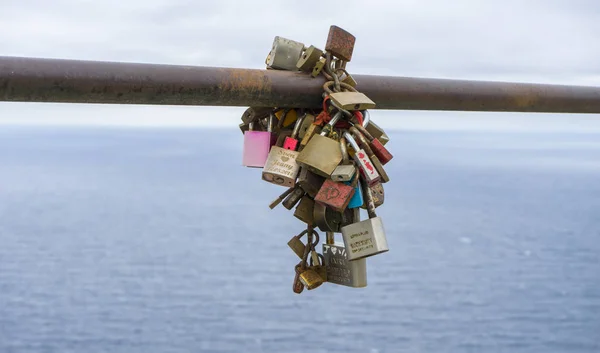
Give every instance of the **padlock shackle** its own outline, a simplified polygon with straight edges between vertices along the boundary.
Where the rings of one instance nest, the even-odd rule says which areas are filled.
[[[275,115],[273,111],[269,114],[267,121],[267,132],[272,132],[273,122],[275,118]],[[283,116],[282,119],[284,118]]]
[[[370,113],[368,109],[364,109],[366,110],[361,111],[361,113],[363,116],[363,120],[362,127],[366,128],[370,122]]]
[[[349,155],[347,149],[346,143],[347,143],[346,139],[343,135],[340,139],[340,147],[342,155],[342,163],[345,165],[349,164]]]
[[[335,108],[340,112],[341,112],[349,118],[349,119],[353,117],[353,114],[349,111],[342,108],[337,105],[334,101],[330,99],[329,101],[331,105]]]
[[[370,134],[366,128],[358,124],[354,124],[353,127],[357,129],[368,141],[368,142],[372,142],[374,139],[374,137]]]
[[[367,181],[363,178],[360,178],[361,187],[363,191],[363,195],[364,195],[369,219],[377,217],[375,209],[376,209],[373,198],[372,192],[368,185]]]
[[[349,132],[345,132],[344,131],[343,136],[355,151],[356,152],[357,152],[361,149],[360,148],[356,141]]]
[[[297,120],[294,126],[291,136],[291,138],[296,139],[299,133],[300,128],[303,122],[307,115],[307,113],[304,113],[301,117],[297,118]],[[285,117],[286,116],[282,116],[282,121]]]
[[[335,243],[335,233],[333,232],[328,231],[327,233],[326,231],[326,244],[330,245],[334,245]]]
[[[320,134],[321,136],[325,136],[329,134],[333,129],[338,120],[341,118],[342,112],[338,111],[331,119],[323,128],[322,132]]]
[[[374,154],[368,143],[367,139],[363,135],[355,126],[352,126],[349,130],[352,134],[359,141],[359,145],[363,148],[369,157],[373,156]]]

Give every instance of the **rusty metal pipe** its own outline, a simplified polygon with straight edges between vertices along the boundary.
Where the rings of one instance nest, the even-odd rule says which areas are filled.
[[[238,106],[269,106],[319,108],[324,78],[311,78],[305,74],[284,71],[183,66],[8,57],[0,57],[0,101],[131,104]],[[600,113],[600,87],[568,86],[400,77],[353,75],[358,83],[358,88],[376,102],[378,109],[482,111],[576,113]]]

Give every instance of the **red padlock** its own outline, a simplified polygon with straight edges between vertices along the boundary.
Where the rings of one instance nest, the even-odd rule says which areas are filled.
[[[382,165],[384,165],[390,161],[393,157],[389,151],[384,147],[378,139],[373,137],[367,130],[366,128],[360,125],[356,124],[353,126],[358,129],[368,141],[371,148],[376,157],[378,158]],[[363,115],[358,111],[354,113],[357,115]]]
[[[355,187],[328,179],[326,179],[316,196],[315,201],[327,206],[338,212],[343,212],[347,207],[355,192]]]

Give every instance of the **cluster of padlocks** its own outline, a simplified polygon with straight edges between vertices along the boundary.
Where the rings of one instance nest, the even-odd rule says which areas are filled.
[[[356,37],[337,26],[331,26],[324,52],[313,46],[307,47],[302,43],[276,36],[272,48],[266,59],[267,69],[302,71],[316,78],[322,74],[325,78],[322,109],[316,110],[274,107],[250,107],[243,113],[240,127],[244,135],[243,166],[262,168],[262,180],[288,188],[270,204],[271,210],[281,203],[289,210],[294,208],[294,216],[306,224],[306,228],[287,243],[301,261],[295,266],[294,292],[301,293],[305,287],[310,290],[326,282],[355,287],[367,286],[366,258],[389,250],[382,221],[374,211],[384,203],[383,185],[389,180],[383,166],[393,158],[384,146],[390,139],[370,118],[368,110],[375,107],[375,103],[356,89],[357,83],[345,69],[346,63],[350,61]],[[320,240],[316,227],[327,234],[320,254],[316,249]],[[366,209],[370,218],[360,221],[360,208]],[[342,233],[343,243],[335,243],[334,233]],[[306,242],[301,241],[306,235]]]

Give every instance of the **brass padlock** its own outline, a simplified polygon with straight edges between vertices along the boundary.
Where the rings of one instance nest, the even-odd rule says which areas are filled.
[[[313,123],[311,123],[308,127],[303,136],[298,149],[300,151],[302,151],[313,137],[321,132],[321,127]]]
[[[309,226],[308,228],[301,233],[293,237],[288,241],[288,245],[299,258],[303,259],[306,251],[306,246],[301,240],[302,237],[310,232],[315,237],[315,241],[310,245],[313,249],[319,242],[319,234],[314,229]]]
[[[317,77],[321,73],[324,68],[326,64],[326,60],[325,58],[321,58],[320,60],[315,63],[315,65],[312,70],[311,75],[313,77]]]
[[[375,107],[375,103],[363,93],[359,92],[345,91],[347,92],[336,92],[329,94],[329,96],[333,103],[342,109],[350,111],[357,110],[371,109]]]
[[[299,278],[301,283],[309,290],[317,288],[325,282],[325,281],[314,268],[308,267],[302,271]]]
[[[297,111],[294,109],[282,109],[276,112],[275,111],[275,116],[278,120],[279,121],[279,125],[284,128],[290,126],[296,122],[298,115],[297,116]],[[285,116],[283,116],[284,114],[285,112]]]
[[[308,195],[313,198],[316,196],[324,182],[325,178],[316,174],[312,172],[306,168],[301,168],[298,178],[297,183],[306,193]]]
[[[327,269],[325,265],[325,260],[323,255],[316,252],[313,247],[313,249],[311,252],[310,264],[309,268],[311,268],[322,278],[324,282],[327,282],[328,278]]]
[[[341,225],[343,221],[343,213],[337,212],[326,206],[315,202],[314,209],[314,217],[315,223],[321,231],[339,232]],[[347,209],[347,211],[350,210],[352,209]]]
[[[346,76],[341,82],[348,84],[353,87],[355,87],[357,86],[357,82],[355,80],[351,75],[347,73]]]
[[[328,124],[324,127],[322,132],[318,135],[314,135],[298,156],[296,160],[299,165],[310,170],[315,173],[324,177],[329,178],[332,173],[342,160],[342,154],[340,149],[339,142],[324,136],[336,123],[341,117],[342,113],[338,112],[333,116]]]
[[[298,137],[299,139],[303,139],[309,127],[313,125],[315,118],[314,114],[306,113],[298,130]]]
[[[288,245],[297,256],[301,259],[304,257],[305,249],[305,245],[301,240],[301,239],[304,235],[308,233],[308,229],[306,230],[305,230],[299,234],[293,237],[288,241]]]
[[[380,141],[382,145],[384,145],[389,142],[389,138],[387,134],[385,133],[383,129],[373,122],[371,121],[367,124],[363,125],[372,136]],[[366,120],[370,120],[370,114],[368,110],[366,110],[362,112],[365,119]]]
[[[309,197],[305,195],[303,196],[295,210],[294,216],[309,226],[314,226],[314,207],[315,201]]]
[[[304,51],[304,52],[298,61],[296,66],[300,71],[308,72],[312,71],[315,65],[320,59],[323,53],[323,51],[311,45],[308,49]]]

